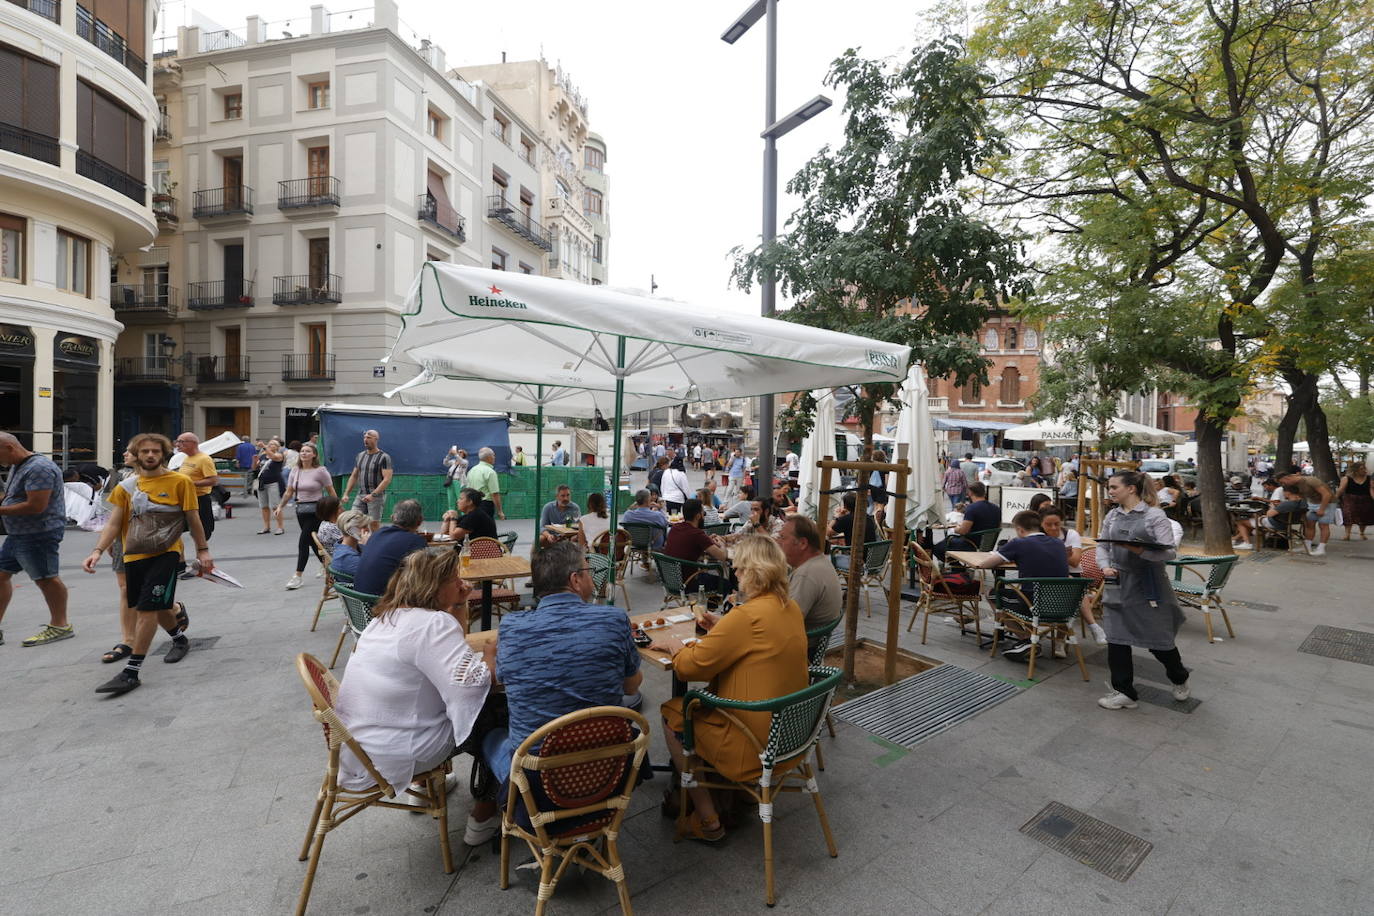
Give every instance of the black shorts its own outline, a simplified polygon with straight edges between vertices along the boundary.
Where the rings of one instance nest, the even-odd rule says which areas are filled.
[[[153,612],[171,609],[175,602],[175,591],[178,573],[183,565],[180,553],[175,550],[155,556],[133,561],[125,561],[126,590],[129,606],[135,610]]]

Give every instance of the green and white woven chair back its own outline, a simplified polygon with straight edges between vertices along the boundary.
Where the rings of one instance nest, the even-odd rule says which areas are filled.
[[[585,557],[593,579],[595,589],[599,592],[605,587],[609,579],[609,573],[611,566],[611,559],[605,554],[590,553]]]
[[[1220,559],[1210,565],[1210,569],[1206,584],[1207,590],[1212,593],[1220,592],[1226,585],[1233,570],[1239,559],[1233,555]]]
[[[515,545],[518,540],[518,533],[513,531],[499,532],[496,539],[500,541],[504,549],[508,554],[513,552]]]
[[[864,564],[866,573],[871,575],[880,573],[885,565],[890,554],[892,544],[890,540],[866,542]]]
[[[831,634],[844,619],[842,615],[830,623],[821,626],[807,632],[808,641],[816,640],[816,647],[811,653],[809,664],[813,667],[824,667],[825,657],[828,650]]]
[[[651,548],[654,535],[657,529],[651,525],[639,523],[626,523],[621,525],[622,529],[628,532],[630,539],[630,545],[632,549],[641,550],[647,550]]]
[[[684,579],[682,567],[678,561],[664,555],[656,553],[652,555],[665,592],[675,597],[682,597],[684,590]]]
[[[1092,582],[1084,578],[1041,579],[1028,580],[1033,583],[1034,591],[1032,613],[1043,624],[1069,621],[1075,618],[1079,612],[1083,594]],[[1019,580],[1008,580],[1013,583]]]
[[[978,550],[984,552],[993,551],[996,547],[998,538],[1000,537],[1001,529],[989,529],[979,533],[979,537]]]
[[[350,628],[356,636],[360,636],[372,620],[371,609],[380,597],[356,591],[346,586],[336,585],[336,589],[347,615]]]
[[[762,756],[764,767],[774,768],[807,753],[817,740],[841,676],[841,669],[825,666],[811,666],[809,670],[811,686],[793,695],[793,701],[772,712],[768,739]]]
[[[353,575],[342,571],[336,568],[330,567],[330,575],[335,583],[341,583],[350,587],[353,583]]]

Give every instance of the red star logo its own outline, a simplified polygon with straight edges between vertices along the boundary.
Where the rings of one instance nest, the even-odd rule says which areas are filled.
[[[504,291],[494,284],[489,288],[491,293],[497,295],[501,294]]]

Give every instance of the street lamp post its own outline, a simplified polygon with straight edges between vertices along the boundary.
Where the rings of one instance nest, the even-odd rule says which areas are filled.
[[[733,44],[761,18],[765,18],[766,48],[765,75],[765,128],[761,135],[764,140],[763,181],[762,242],[765,247],[776,238],[777,206],[777,139],[831,106],[831,100],[823,95],[817,96],[779,121],[776,113],[777,65],[777,0],[757,0],[720,36],[726,43]],[[775,466],[775,395],[770,394],[759,397],[759,468],[769,483],[765,489],[755,481],[756,491],[761,498],[770,495]],[[776,310],[776,279],[771,269],[765,268],[761,278],[761,313],[763,317],[773,317]]]

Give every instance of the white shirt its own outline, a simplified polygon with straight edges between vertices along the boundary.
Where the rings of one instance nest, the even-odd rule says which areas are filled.
[[[670,468],[665,470],[659,484],[661,497],[665,502],[684,503],[693,496],[686,473],[681,470]]]
[[[693,449],[693,456],[694,460],[700,460],[702,455],[702,449],[700,445],[696,445]]]
[[[796,453],[788,452],[785,457],[785,463],[786,469],[789,473],[799,470],[800,460]]]
[[[1063,528],[1064,534],[1063,540],[1067,550],[1081,549],[1083,545],[1080,533],[1074,529],[1070,528]],[[1081,572],[1078,564],[1070,564],[1069,569],[1071,573],[1077,573]]]
[[[411,784],[416,770],[436,766],[466,739],[487,695],[492,678],[481,656],[467,645],[462,628],[454,617],[444,612],[410,608],[397,610],[385,620],[375,620],[365,629],[348,664],[336,704],[337,713],[372,760],[377,771],[400,793]],[[359,759],[345,745],[341,752],[340,783],[347,788],[362,789],[373,783]]]
[[[580,516],[579,524],[584,534],[588,547],[594,545],[597,538],[608,531],[611,520],[609,516],[603,518],[593,512]]]

